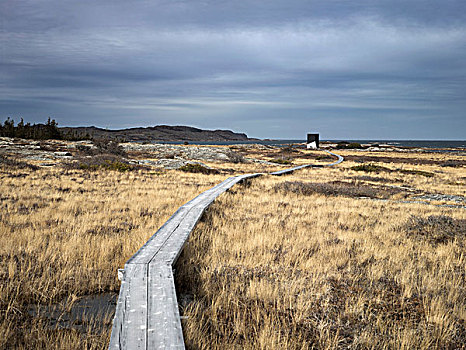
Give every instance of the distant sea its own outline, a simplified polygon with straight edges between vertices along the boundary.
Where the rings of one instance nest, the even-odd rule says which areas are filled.
[[[327,141],[336,143],[341,141],[354,142],[365,144],[377,144],[392,145],[396,147],[432,148],[434,149],[443,148],[466,148],[466,140],[461,141],[423,140],[320,140],[323,141]],[[306,140],[284,140],[266,140],[244,141],[191,141],[190,144],[205,145],[224,145],[247,144],[259,144],[275,146],[281,146],[298,143],[305,143]],[[156,143],[179,144],[183,144],[183,142],[158,142]]]

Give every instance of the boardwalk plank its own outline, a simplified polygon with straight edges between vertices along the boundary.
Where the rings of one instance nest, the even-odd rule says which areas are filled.
[[[123,319],[117,322],[116,330],[120,332],[114,335],[112,331],[112,336],[109,349],[146,349],[147,307],[147,274],[148,266],[143,264],[125,265],[124,283],[127,290],[122,303],[117,304],[117,308],[117,314],[123,314]],[[123,308],[122,310],[118,310],[119,308]]]
[[[128,263],[133,264],[145,264],[149,263],[151,259],[155,256],[162,246],[179,224],[179,223],[189,211],[192,207],[184,205],[178,209],[176,213],[170,217],[168,221],[136,252],[128,261]]]
[[[183,336],[179,314],[173,275],[171,266],[167,265],[159,265],[159,261],[153,261],[149,266],[149,282],[148,286],[149,304],[147,339],[147,349],[184,349],[184,345]]]

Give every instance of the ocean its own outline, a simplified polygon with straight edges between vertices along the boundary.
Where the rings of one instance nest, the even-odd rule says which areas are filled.
[[[447,148],[466,148],[466,140],[461,141],[459,140],[447,140],[449,141],[441,140],[320,140],[323,141],[327,141],[336,143],[341,141],[354,142],[365,144],[380,144],[391,145],[401,147],[428,148],[436,149]],[[281,146],[298,143],[303,143],[307,140],[284,140],[267,140],[245,141],[191,141],[190,144],[203,145],[224,145],[247,144],[259,144],[275,146]],[[179,144],[183,144],[183,142],[158,142],[156,143]]]

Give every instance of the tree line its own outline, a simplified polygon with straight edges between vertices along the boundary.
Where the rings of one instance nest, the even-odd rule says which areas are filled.
[[[38,124],[24,123],[23,117],[15,126],[14,120],[8,117],[3,124],[0,124],[0,136],[5,137],[29,139],[42,140],[51,139],[75,141],[86,139],[90,139],[89,135],[79,135],[72,131],[69,131],[65,133],[60,130],[56,121],[49,117],[45,124],[40,123]]]

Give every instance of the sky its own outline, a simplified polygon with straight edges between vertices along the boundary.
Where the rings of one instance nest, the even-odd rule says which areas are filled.
[[[245,0],[241,1],[205,0],[174,1],[162,0],[0,0],[0,117],[41,123],[51,116],[62,126],[96,126],[113,129],[157,125],[188,125],[208,129],[228,129],[261,138],[304,139],[307,132],[319,132],[322,139],[466,139],[466,0]]]

